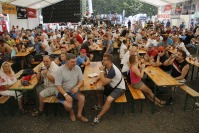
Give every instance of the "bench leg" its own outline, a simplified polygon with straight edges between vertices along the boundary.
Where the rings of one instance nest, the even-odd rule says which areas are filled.
[[[143,111],[143,100],[141,100],[140,103],[140,113],[144,112]]]
[[[135,113],[134,104],[134,100],[133,98],[131,102],[132,110],[132,111],[130,112]]]
[[[184,110],[185,112],[186,110],[187,102],[189,95],[187,94],[185,99]]]
[[[193,101],[192,112],[195,108],[195,104],[196,100],[193,96],[194,103]]]

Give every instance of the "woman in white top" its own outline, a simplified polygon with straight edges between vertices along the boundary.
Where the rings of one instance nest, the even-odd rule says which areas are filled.
[[[186,51],[186,55],[189,56],[190,54],[190,53],[186,48],[181,37],[179,37],[177,41],[177,44],[176,49],[180,49],[184,51],[185,53]]]
[[[9,90],[8,90],[10,86],[12,86],[15,82],[16,84],[17,80],[15,76],[15,74],[12,69],[10,64],[8,62],[4,62],[1,67],[0,82],[1,89],[0,91],[0,95],[13,96],[16,98],[15,91]],[[18,102],[19,108],[21,113],[26,113],[28,112],[24,110],[22,104],[22,94],[20,92],[16,92],[18,97]]]

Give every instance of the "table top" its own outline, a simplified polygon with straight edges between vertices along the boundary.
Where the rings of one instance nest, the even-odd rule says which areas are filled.
[[[90,50],[93,51],[102,51],[103,49],[102,45],[98,44],[94,44],[90,46]]]
[[[199,67],[199,64],[198,59],[196,60],[193,58],[187,57],[186,60],[188,63],[197,67]]]
[[[85,91],[98,90],[103,90],[103,86],[101,82],[102,81],[98,81],[92,85],[90,85],[90,81],[93,80],[95,81],[96,79],[96,77],[92,78],[89,78],[88,75],[94,73],[100,74],[100,72],[99,67],[103,64],[100,62],[90,62],[90,64],[85,67],[84,74],[84,84],[80,89],[81,91]]]
[[[146,67],[144,71],[145,71],[145,72],[150,78],[157,86],[177,86],[181,85],[180,83],[171,76],[158,67],[157,67],[150,66]]]
[[[177,53],[177,49],[173,49],[171,47],[168,51],[173,54],[176,54]]]
[[[138,50],[139,54],[143,54],[147,53],[146,50],[142,49],[140,49]]]
[[[14,56],[23,57],[24,57],[30,54],[34,48],[35,47],[28,47],[25,52],[19,52]]]
[[[8,89],[11,90],[30,90],[35,89],[33,88],[37,85],[38,81],[36,76],[37,75],[33,76],[29,82],[30,82],[30,85],[26,86],[24,86],[21,84],[21,80],[19,80],[13,85]],[[43,64],[43,62],[42,62],[36,66],[33,70],[36,72],[38,72],[38,68],[42,66]],[[22,71],[17,72],[20,73],[22,73]]]
[[[61,53],[61,49],[57,50],[52,53],[55,55],[60,55]]]

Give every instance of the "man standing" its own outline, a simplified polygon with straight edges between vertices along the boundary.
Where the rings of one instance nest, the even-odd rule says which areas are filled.
[[[51,57],[48,55],[47,55],[43,57],[43,60],[44,66],[43,66],[38,70],[37,77],[38,81],[41,81],[43,78],[44,83],[45,84],[43,84],[39,86],[38,86],[37,90],[40,91],[39,96],[39,107],[38,111],[37,111],[32,114],[33,116],[37,116],[41,114],[43,111],[44,106],[43,99],[49,96],[55,95],[56,88],[55,83],[55,76],[57,69],[58,71],[59,66],[56,65],[54,61],[52,61]]]
[[[102,62],[103,64],[104,65],[99,68],[100,70],[100,76],[98,77],[104,86],[105,85],[109,85],[113,88],[114,88],[108,95],[107,93],[107,98],[104,105],[103,105],[102,109],[98,115],[94,118],[93,123],[94,124],[95,124],[99,123],[99,119],[108,111],[110,107],[112,102],[119,97],[125,93],[126,87],[125,89],[125,84],[124,79],[120,71],[112,62],[112,55],[108,54],[104,54]]]
[[[83,84],[83,75],[79,66],[76,65],[76,57],[74,54],[70,53],[66,55],[66,64],[61,66],[56,73],[55,84],[57,87],[57,97],[59,100],[64,106],[66,110],[70,112],[70,118],[72,122],[76,121],[76,117],[73,108],[73,100],[78,100],[78,107],[77,118],[83,122],[88,122],[88,119],[86,118],[82,115],[82,111],[84,106],[85,101],[85,97],[81,92],[80,94],[79,89]]]

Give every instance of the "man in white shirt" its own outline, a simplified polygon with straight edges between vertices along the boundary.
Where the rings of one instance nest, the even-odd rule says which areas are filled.
[[[41,46],[45,52],[47,52],[48,55],[51,55],[53,53],[53,49],[49,46],[47,39],[46,41],[43,36],[40,37],[42,44]],[[53,41],[52,40],[52,42],[53,42]]]
[[[49,96],[55,95],[56,88],[55,83],[55,76],[57,69],[58,71],[59,66],[56,65],[54,61],[52,61],[51,57],[48,55],[47,55],[43,57],[43,61],[44,65],[40,68],[39,69],[37,75],[37,77],[38,81],[42,81],[43,78],[44,83],[38,86],[37,91],[39,91],[39,107],[38,111],[35,112],[31,115],[33,116],[37,116],[41,114],[42,114],[44,107],[43,99]]]

